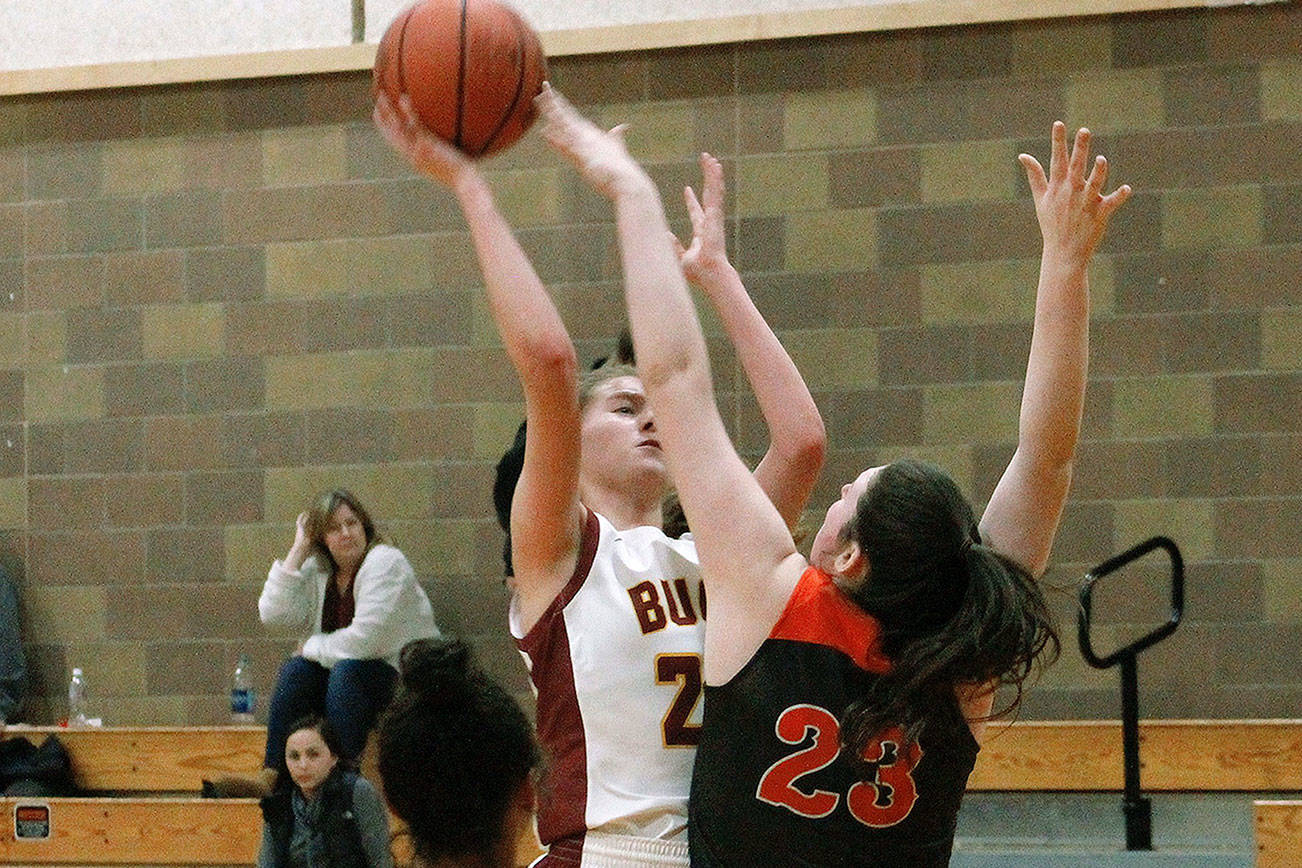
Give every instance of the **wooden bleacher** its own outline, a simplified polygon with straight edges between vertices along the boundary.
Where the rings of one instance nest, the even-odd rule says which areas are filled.
[[[68,747],[80,787],[102,795],[94,798],[32,800],[0,799],[0,865],[249,865],[255,860],[262,823],[253,799],[196,799],[201,779],[228,774],[251,774],[260,766],[265,732],[261,727],[113,728],[76,730],[14,726],[9,732],[38,741],[55,731]],[[1142,782],[1146,791],[1302,793],[1302,720],[1271,721],[1142,721]],[[968,786],[971,791],[1120,791],[1122,787],[1121,731],[1117,721],[1023,722],[991,727]],[[1256,801],[1255,806],[1259,866],[1302,866],[1302,801]],[[39,800],[51,807],[51,838],[47,841],[16,841],[13,820],[16,805]],[[522,865],[537,849],[527,841],[520,849]]]
[[[1302,801],[1260,801],[1254,801],[1254,811],[1257,857],[1256,868],[1296,868],[1302,864]]]
[[[8,735],[25,736],[37,744],[53,732],[68,748],[78,786],[95,795],[86,797],[38,799],[0,798],[0,865],[127,866],[246,866],[254,863],[261,839],[262,817],[255,799],[199,799],[201,781],[227,775],[253,775],[262,765],[265,729],[261,727],[117,727],[72,729],[13,725]],[[35,803],[50,806],[50,839],[45,841],[16,840],[13,816],[18,805]],[[525,866],[542,851],[531,832],[518,843],[518,862]],[[364,772],[375,781],[374,769],[364,760]]]
[[[78,785],[92,796],[74,798],[0,799],[0,865],[250,865],[255,861],[261,834],[261,811],[252,799],[199,799],[200,781],[224,775],[250,775],[261,766],[265,731],[262,727],[221,727],[65,728],[11,726],[6,734],[26,737],[37,744],[53,732],[67,746]],[[50,840],[17,840],[13,829],[16,806],[35,802],[50,806]]]
[[[1255,792],[1302,791],[1302,720],[1202,720],[1152,721],[1140,721],[1141,781],[1145,791],[1232,791]],[[988,731],[967,789],[975,791],[1121,791],[1123,787],[1122,735],[1120,721],[1069,721],[1065,722],[1018,722],[1007,726],[992,725]]]
[[[11,726],[7,733],[39,743],[49,734],[56,734],[65,745],[72,759],[76,780],[82,789],[92,791],[145,793],[154,792],[199,794],[201,780],[229,774],[238,775],[253,774],[262,764],[265,729],[261,727],[109,727],[67,728]]]

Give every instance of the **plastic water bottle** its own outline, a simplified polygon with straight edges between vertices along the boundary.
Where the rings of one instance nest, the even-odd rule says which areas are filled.
[[[250,674],[250,661],[247,654],[241,653],[234,671],[230,695],[231,719],[233,723],[242,724],[249,724],[255,721],[254,713],[256,702],[256,693],[252,685]]]
[[[88,721],[86,706],[87,693],[85,680],[82,669],[73,667],[68,689],[68,726],[86,726]]]

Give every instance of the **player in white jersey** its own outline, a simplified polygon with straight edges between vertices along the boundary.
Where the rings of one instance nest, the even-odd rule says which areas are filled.
[[[377,102],[376,126],[419,172],[447,186],[463,209],[481,267],[492,316],[524,389],[527,425],[524,463],[512,503],[511,532],[514,578],[510,620],[538,693],[539,735],[553,765],[539,789],[539,831],[549,849],[544,864],[686,865],[686,809],[699,708],[704,599],[692,540],[671,540],[660,531],[668,473],[641,382],[632,368],[609,366],[579,379],[576,352],[555,306],[493,201],[489,187],[473,163],[425,130],[413,116],[405,96],[396,107],[381,96]],[[683,271],[712,301],[769,427],[770,446],[754,475],[788,525],[795,525],[821,469],[825,440],[822,421],[799,372],[754,306],[725,254],[722,173],[718,160],[701,155],[705,181],[700,201],[689,187],[685,195],[695,234],[689,248],[678,247]]]

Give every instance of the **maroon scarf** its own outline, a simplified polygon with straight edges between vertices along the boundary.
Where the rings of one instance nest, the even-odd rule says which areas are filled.
[[[326,634],[349,626],[353,619],[355,611],[355,600],[353,592],[354,581],[350,581],[346,590],[340,592],[335,577],[331,576],[328,581],[324,599],[321,620],[321,631]]]

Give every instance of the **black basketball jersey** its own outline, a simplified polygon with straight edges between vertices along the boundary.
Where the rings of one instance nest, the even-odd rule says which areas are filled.
[[[919,868],[948,865],[961,800],[979,748],[955,702],[927,726],[919,742],[905,750],[899,733],[876,739],[863,753],[868,767],[851,763],[840,748],[840,714],[891,666],[878,649],[879,625],[836,587],[827,575],[811,566],[801,578],[781,619],[748,664],[726,685],[705,687],[704,727],[694,768],[689,813],[691,859],[693,866],[879,866]]]

